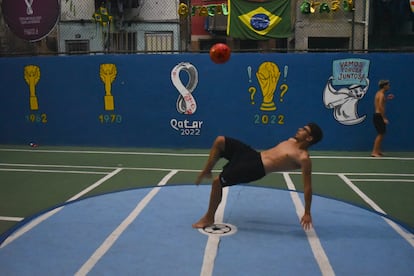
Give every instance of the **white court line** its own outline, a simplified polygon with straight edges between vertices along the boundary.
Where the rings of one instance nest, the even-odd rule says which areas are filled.
[[[65,165],[45,164],[35,164],[15,163],[0,163],[0,166],[13,167],[38,167],[57,168],[75,168],[94,169],[115,169],[119,167],[120,166],[115,167],[99,166],[90,166],[70,165]]]
[[[389,179],[385,178],[381,179],[366,179],[360,178],[362,179],[349,179],[350,181],[357,182],[390,182],[414,182],[414,179]]]
[[[360,190],[357,186],[352,183],[353,182],[343,174],[338,174],[339,177],[356,193],[370,206],[376,211],[385,215],[387,214],[372,200]],[[410,244],[414,247],[414,234],[409,233],[403,229],[401,227],[391,220],[385,217],[382,217],[388,224]]]
[[[138,170],[161,171],[167,171],[178,170],[184,172],[200,172],[200,170],[198,169],[168,168],[142,167],[127,167],[119,165],[120,166],[91,166],[69,165],[65,165],[43,164],[29,164],[7,163],[0,163],[0,166],[23,167],[38,167],[61,168],[89,169],[94,169],[113,170],[119,168],[126,170]],[[397,176],[406,177],[414,177],[414,174],[400,173],[380,173],[372,172],[360,173],[344,172],[340,172],[345,175],[358,176],[392,176],[399,177]],[[319,172],[313,171],[312,174],[315,175],[328,175],[337,176],[339,172]],[[290,171],[289,174],[301,174],[301,172]],[[271,174],[283,174],[283,172],[274,172]],[[221,172],[217,169],[211,172]],[[8,169],[2,169],[7,170]]]
[[[64,165],[42,164],[27,164],[7,163],[0,163],[0,166],[22,167],[39,167],[60,168],[71,168],[90,169],[94,169],[113,170],[119,168],[121,168],[125,170],[138,170],[159,171],[168,171],[177,170],[185,172],[200,172],[200,170],[198,169],[184,169],[168,168],[164,168],[142,167],[125,167],[121,165],[117,166],[90,166],[68,165]],[[218,172],[218,170],[213,170],[213,172]],[[9,169],[3,169],[3,170],[7,171]]]
[[[82,266],[76,273],[75,275],[87,275],[96,264],[111,247],[127,228],[139,215],[146,206],[160,190],[162,185],[163,186],[166,184],[170,178],[178,172],[177,170],[173,170],[164,177],[157,185],[157,187],[153,188],[137,205],[134,209],[124,220],[106,239],[101,245],[92,255]]]
[[[385,160],[414,160],[414,157],[380,157],[382,158],[375,157],[357,156],[312,156],[311,159],[346,159],[365,160],[378,160],[376,161]]]
[[[63,207],[56,208],[52,210],[37,217],[24,226],[20,228],[6,239],[0,246],[0,248],[3,248],[21,236],[35,227],[39,224],[52,216],[61,210],[65,206],[61,206]],[[112,172],[85,189],[65,202],[69,202],[78,199],[90,191],[94,189],[121,171],[123,169],[119,168]]]
[[[366,172],[362,173],[358,173],[346,172],[347,173],[342,172],[342,174],[350,176],[393,176],[410,177],[414,177],[414,174],[404,173],[379,173],[375,172],[371,173]]]
[[[140,152],[128,151],[130,152],[122,151],[101,151],[79,150],[43,150],[38,148],[36,149],[20,149],[4,148],[0,148],[0,151],[10,152],[14,152],[47,153],[60,153],[95,154],[106,154],[129,155],[141,155],[164,156],[185,156],[202,157],[206,157],[210,154],[206,153],[183,153],[149,152]],[[384,157],[378,158],[366,156],[315,156],[310,157],[313,159],[353,159],[366,160],[364,159],[373,160],[414,160],[414,157]]]
[[[63,170],[48,170],[30,169],[14,169],[10,168],[8,169],[0,168],[0,171],[15,172],[26,172],[45,173],[63,173],[82,174],[108,174],[104,172],[83,171]]]
[[[214,264],[217,254],[218,248],[220,241],[219,235],[209,235],[205,248],[203,262],[200,274],[202,276],[209,276],[213,275]],[[229,187],[222,188],[222,200],[216,212],[215,217],[215,223],[222,223],[224,218],[224,212],[227,201]]]
[[[146,152],[137,152],[129,151],[131,152],[117,151],[94,151],[72,150],[46,150],[34,149],[30,150],[20,149],[0,149],[0,151],[15,152],[26,152],[37,153],[35,152],[44,153],[68,153],[73,154],[71,153],[80,154],[105,154],[128,155],[141,155],[164,156],[179,156],[202,157],[206,157],[210,154],[205,153],[201,154],[191,153],[180,153]]]
[[[19,217],[14,217],[4,216],[0,216],[0,220],[3,221],[15,221],[17,222],[22,220],[25,218]]]
[[[321,271],[322,275],[326,276],[335,275],[335,273],[325,252],[321,244],[316,232],[314,228],[310,228],[312,229],[305,231],[308,240],[315,258],[318,264]],[[304,208],[302,203],[297,192],[290,192],[291,197],[295,207],[298,218],[301,220],[304,213]],[[294,184],[288,173],[283,173],[283,175],[289,190],[296,191],[295,185]]]
[[[312,174],[313,175],[323,175],[338,176],[339,173],[341,173],[345,175],[356,176],[394,176],[399,177],[397,176],[404,177],[414,177],[414,174],[400,173],[386,173],[366,172],[362,173],[342,172],[317,172],[313,171]],[[299,171],[289,171],[289,174],[294,174],[299,175],[303,174]],[[279,174],[281,172],[272,172],[275,174]]]

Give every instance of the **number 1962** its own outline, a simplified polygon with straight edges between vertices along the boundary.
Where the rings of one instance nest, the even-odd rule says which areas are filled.
[[[280,125],[284,124],[284,119],[285,119],[284,115],[270,115],[264,114],[258,115],[260,114],[255,114],[254,117],[254,123],[257,124],[261,124],[265,125],[270,124],[278,124]]]
[[[36,114],[32,113],[25,116],[26,120],[27,121],[31,123],[39,123],[46,124],[48,121],[47,114],[44,113],[40,114]]]

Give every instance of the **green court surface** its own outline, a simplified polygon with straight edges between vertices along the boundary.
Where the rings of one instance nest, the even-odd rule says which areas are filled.
[[[194,185],[194,180],[206,161],[209,150],[195,149],[178,150],[168,149],[112,148],[37,147],[11,146],[2,145],[0,149],[0,234],[4,237],[18,225],[19,221],[50,209],[63,203],[109,192],[156,186],[165,175],[172,171],[177,172],[165,185]],[[414,228],[414,153],[391,152],[380,158],[371,158],[368,152],[311,152],[313,163],[313,190],[314,194],[347,202],[385,215],[399,223],[412,233]],[[282,173],[273,173],[251,184],[261,186],[288,189]],[[294,182],[301,183],[300,171],[288,172]],[[220,161],[213,172],[218,173],[224,162]],[[297,188],[300,192],[302,187],[298,184]],[[187,221],[190,228],[193,221]],[[208,185],[207,181],[201,185]],[[317,223],[316,217],[313,223]]]

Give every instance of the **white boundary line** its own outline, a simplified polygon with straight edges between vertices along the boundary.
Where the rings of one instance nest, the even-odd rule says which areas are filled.
[[[22,220],[25,218],[19,217],[14,217],[4,216],[0,216],[0,221],[15,221],[17,222]]]
[[[8,237],[0,246],[0,248],[3,248],[21,236],[35,227],[39,224],[52,216],[58,212],[63,209],[64,206],[61,206],[43,214],[37,217],[21,228]],[[122,170],[121,168],[118,168],[93,184],[74,196],[65,202],[69,202],[78,199],[90,191],[94,189],[103,183],[107,180],[111,178]]]
[[[220,235],[209,235],[205,248],[203,262],[200,274],[200,276],[209,276],[213,275],[214,265],[217,254],[218,248],[220,241]],[[224,212],[227,201],[229,187],[222,188],[222,200],[216,212],[215,217],[215,223],[222,223],[224,218]]]
[[[346,172],[348,173],[343,173],[344,175],[353,176],[401,176],[414,177],[414,174],[400,173],[378,173],[374,172],[370,173],[366,172],[367,173],[358,173]]]
[[[311,229],[305,232],[315,258],[319,266],[322,275],[327,276],[336,275],[325,252],[321,244],[318,236],[313,226]],[[300,221],[304,212],[304,208],[299,196],[297,192],[294,184],[288,173],[283,173],[284,178],[289,190],[292,190],[290,194],[295,207],[297,215]]]
[[[151,152],[137,152],[129,151],[131,152],[119,151],[92,151],[84,150],[86,151],[80,150],[52,150],[30,149],[27,150],[23,149],[1,149],[0,147],[0,151],[11,152],[26,152],[37,153],[35,152],[42,153],[67,153],[74,154],[72,153],[81,154],[106,154],[129,155],[142,155],[165,156],[179,156],[202,157],[207,157],[209,153],[199,153],[201,154],[193,153],[181,153]]]
[[[414,182],[414,179],[385,179],[387,178],[379,179],[366,179],[360,178],[362,179],[349,179],[350,181],[357,182]]]
[[[124,170],[138,170],[161,171],[167,171],[178,170],[184,172],[200,172],[200,169],[188,169],[166,168],[144,167],[135,167],[113,166],[91,166],[69,165],[40,164],[29,164],[7,163],[0,163],[0,166],[13,167],[35,167],[58,168],[64,168],[87,169],[91,169],[114,170],[121,167]],[[342,174],[350,176],[389,176],[414,177],[414,172],[413,174],[405,173],[381,173],[371,172],[361,173],[345,172],[341,172]],[[315,172],[315,171],[311,173],[314,175],[331,175],[336,176],[340,173],[336,172]],[[301,172],[290,171],[289,174],[301,174]],[[2,170],[0,167],[0,171],[7,171],[10,169],[3,168]],[[271,174],[283,174],[283,172],[274,172]],[[217,169],[212,172],[218,172],[221,170]],[[101,173],[106,174],[105,171]],[[95,172],[98,174],[101,172]],[[385,182],[388,179],[384,179]],[[26,170],[29,171],[29,169]]]
[[[122,234],[127,228],[139,215],[142,211],[147,205],[154,197],[158,193],[162,186],[166,185],[169,179],[173,176],[179,171],[174,170],[169,173],[158,183],[157,187],[153,188],[136,206],[134,209],[124,220],[106,239],[96,250],[90,257],[81,267],[76,273],[77,276],[83,275],[87,275],[93,268],[96,264],[106,253],[113,245]]]
[[[198,169],[186,169],[164,168],[142,167],[134,167],[112,166],[89,166],[69,165],[37,164],[28,164],[6,163],[0,163],[0,166],[15,167],[37,167],[60,168],[69,168],[88,169],[92,169],[113,170],[119,168],[121,168],[125,170],[139,170],[160,171],[164,171],[168,172],[173,170],[177,170],[185,172],[200,172],[200,170]],[[7,171],[10,169],[3,169],[1,170]],[[213,170],[213,172],[218,172],[218,170]]]
[[[380,173],[370,172],[362,173],[342,172],[314,172],[313,170],[312,175],[323,175],[338,176],[338,174],[343,173],[341,174],[352,176],[393,176],[410,177],[414,177],[414,174],[400,173]],[[294,174],[298,175],[303,174],[299,171],[292,171],[288,173],[290,174]],[[277,174],[280,172],[274,172],[273,173]]]
[[[338,174],[339,177],[356,193],[369,205],[376,211],[385,215],[387,214],[372,200],[360,190],[357,186],[352,183],[352,181],[343,174]],[[386,217],[382,217],[393,229],[413,247],[414,247],[414,234],[409,233],[402,228],[394,222]]]
[[[58,173],[85,174],[100,174],[105,175],[108,173],[102,172],[84,171],[80,171],[66,170],[68,171],[62,170],[46,170],[28,169],[15,169],[11,168],[7,169],[3,168],[0,168],[0,171],[15,172],[27,172],[46,173]]]
[[[385,160],[414,160],[414,157],[379,157],[381,158],[376,157],[358,156],[311,156],[311,159],[347,159],[366,160],[378,160],[376,161]]]
[[[142,155],[165,156],[184,156],[201,157],[205,157],[209,155],[208,153],[179,153],[157,152],[140,152],[128,151],[130,152],[122,151],[104,151],[78,150],[45,150],[37,148],[35,149],[20,149],[4,148],[0,148],[0,151],[9,152],[15,152],[48,153],[60,153],[95,154],[106,154],[129,155]],[[311,157],[313,159],[358,159],[365,160],[363,159],[376,160],[414,160],[414,157],[382,157],[358,156],[318,156],[316,155]]]

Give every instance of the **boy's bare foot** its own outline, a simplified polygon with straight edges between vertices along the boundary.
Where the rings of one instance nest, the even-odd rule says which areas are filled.
[[[201,218],[197,223],[192,224],[192,227],[195,228],[203,228],[214,224],[214,220],[215,219],[211,220],[205,217]]]
[[[202,171],[197,178],[195,182],[197,185],[201,183],[201,181],[205,178],[211,178],[212,176],[212,175],[211,171],[206,171],[208,172]]]
[[[381,157],[384,155],[381,153],[372,153],[371,156],[374,157]]]

